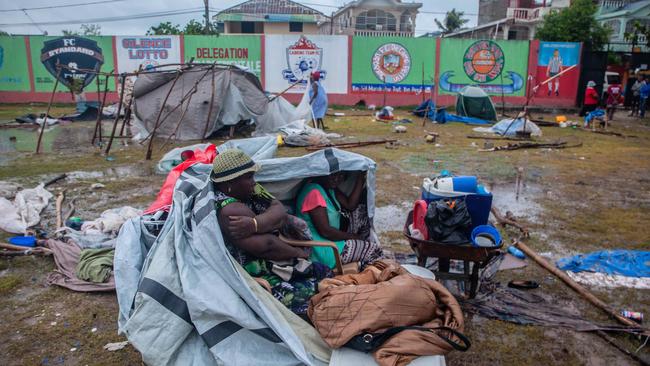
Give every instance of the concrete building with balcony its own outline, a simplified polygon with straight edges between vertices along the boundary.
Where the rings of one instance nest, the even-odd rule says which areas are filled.
[[[445,36],[445,37],[486,39],[487,38],[495,39],[518,40],[530,40],[534,39],[536,29],[542,21],[544,16],[549,13],[570,6],[570,0],[544,0],[540,1],[530,0],[479,0],[479,11],[478,24],[476,27],[462,30]]]
[[[331,21],[321,25],[320,29],[323,34],[366,36],[394,36],[413,37],[415,31],[416,19],[421,3],[409,3],[398,0],[355,0],[345,5],[333,13],[331,17]]]
[[[644,35],[639,35],[637,43],[633,45],[625,37],[626,32],[630,33],[634,31],[634,24],[637,22],[644,26],[650,26],[650,0],[638,1],[614,0],[601,1],[599,12],[596,17],[597,20],[611,29],[610,42],[609,49],[613,51],[622,51],[624,52],[637,51],[649,52],[649,48],[646,45],[647,41]]]
[[[213,20],[223,25],[223,33],[229,34],[318,34],[320,25],[326,21],[327,17],[322,13],[314,9],[290,0],[250,0],[224,10],[213,16]]]

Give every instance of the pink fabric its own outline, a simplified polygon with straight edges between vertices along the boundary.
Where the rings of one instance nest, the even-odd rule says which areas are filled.
[[[196,149],[190,159],[184,161],[172,169],[168,175],[155,200],[144,213],[149,214],[162,210],[169,211],[173,198],[173,190],[178,179],[186,169],[198,163],[211,164],[217,155],[216,146],[211,144],[203,151]]]
[[[306,213],[318,207],[328,208],[327,207],[326,201],[318,189],[313,189],[306,195],[301,208],[301,212]]]

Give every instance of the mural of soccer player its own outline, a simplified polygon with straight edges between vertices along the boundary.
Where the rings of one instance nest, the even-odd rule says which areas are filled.
[[[546,74],[547,78],[550,78],[560,73],[563,69],[563,62],[558,49],[554,49],[552,56],[548,62]],[[560,78],[562,77],[558,77],[553,80],[547,84],[548,86],[548,96],[551,96],[554,92],[555,96],[559,96]],[[554,90],[552,89],[554,84]]]

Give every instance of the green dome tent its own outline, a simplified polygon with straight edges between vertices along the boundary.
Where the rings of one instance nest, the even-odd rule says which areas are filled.
[[[465,86],[458,92],[456,106],[456,114],[460,116],[474,117],[485,120],[495,121],[497,117],[495,107],[487,93],[479,87],[475,86]]]

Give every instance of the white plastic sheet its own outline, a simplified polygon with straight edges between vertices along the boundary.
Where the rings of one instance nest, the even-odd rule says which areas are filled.
[[[32,189],[26,189],[16,193],[13,203],[5,198],[0,198],[0,211],[3,215],[0,215],[0,229],[10,233],[25,234],[28,228],[32,227],[40,222],[40,213],[48,204],[49,200],[54,196],[44,188],[44,184],[41,184]]]

